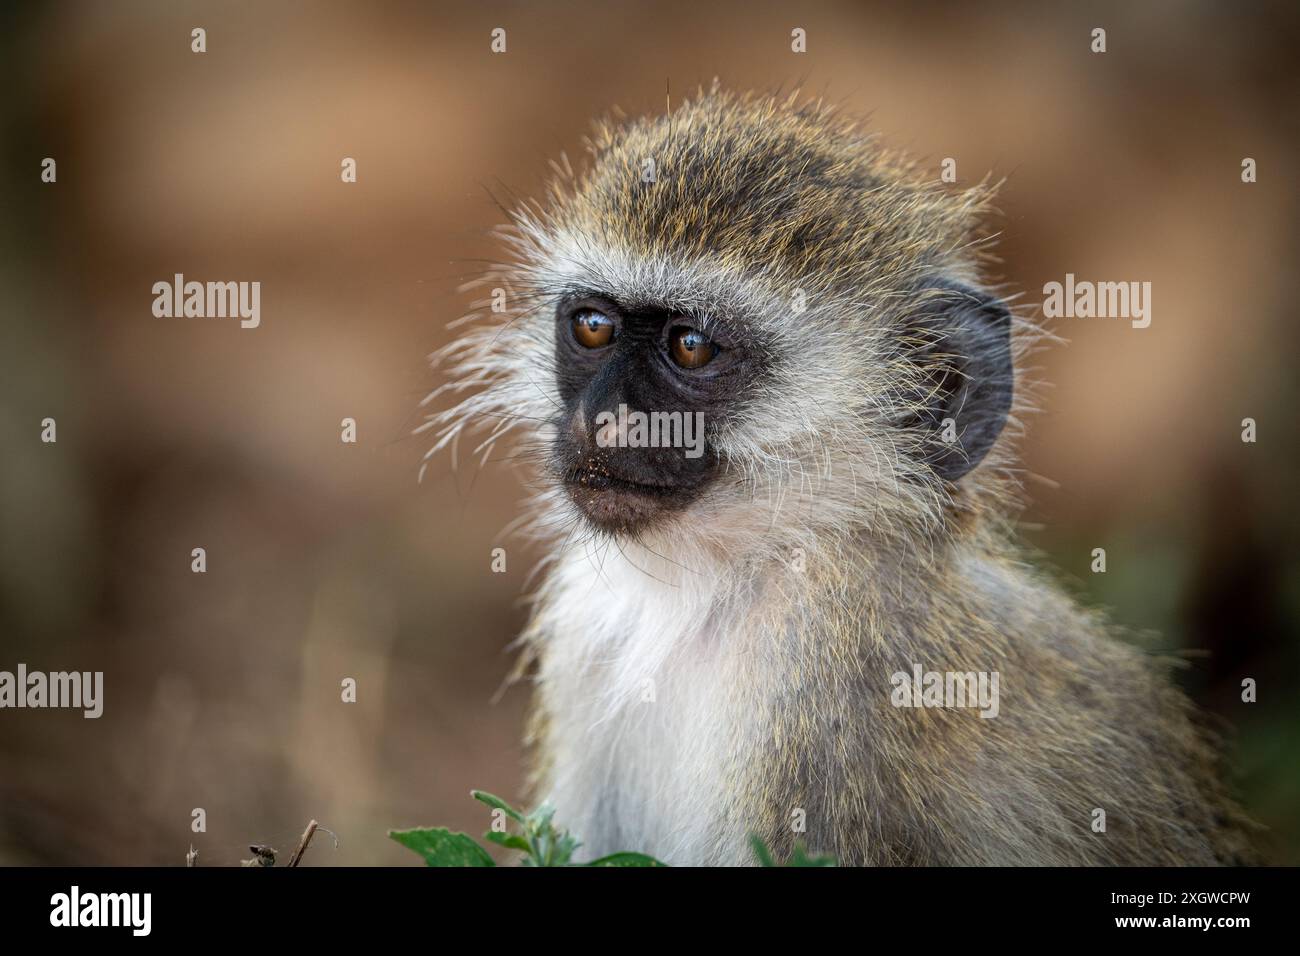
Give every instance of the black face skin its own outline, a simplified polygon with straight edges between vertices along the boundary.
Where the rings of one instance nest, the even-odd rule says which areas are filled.
[[[715,321],[705,326],[695,317],[662,309],[627,309],[609,298],[597,294],[565,297],[558,305],[556,319],[556,353],[557,383],[564,410],[554,449],[554,465],[573,501],[594,524],[610,533],[633,534],[665,516],[683,511],[717,476],[722,463],[708,441],[718,422],[734,410],[754,371],[751,350],[739,335]],[[690,459],[682,447],[601,447],[597,441],[597,415],[607,411],[616,416],[622,403],[629,412],[703,414],[705,440],[702,456]]]

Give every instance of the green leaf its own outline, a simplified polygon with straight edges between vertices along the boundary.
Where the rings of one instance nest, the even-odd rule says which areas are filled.
[[[389,831],[390,838],[421,855],[429,867],[492,867],[496,864],[483,848],[468,835],[443,828],[417,828],[407,830]]]
[[[574,853],[581,845],[580,840],[567,831],[559,831],[555,836],[554,846],[551,852],[551,861],[549,865],[556,866],[566,866],[571,865],[571,859]]]
[[[644,854],[632,852],[618,852],[581,865],[589,867],[664,867],[668,865],[652,857]]]
[[[837,862],[833,856],[810,856],[801,842],[796,845],[789,861],[785,865],[789,867],[837,867]]]
[[[484,791],[472,790],[471,795],[477,800],[495,809],[501,810],[510,818],[521,824],[525,823],[525,818],[523,814],[498,797]]]
[[[525,822],[533,832],[542,832],[550,828],[555,812],[555,808],[549,804],[543,803],[529,814]]]
[[[527,853],[531,852],[531,846],[524,838],[517,835],[501,832],[489,831],[484,834],[484,838],[491,842],[504,847],[521,851]]]
[[[796,843],[790,857],[786,862],[779,864],[774,861],[770,851],[761,838],[751,833],[750,840],[751,846],[760,865],[764,867],[837,867],[837,862],[833,856],[815,856],[809,855],[801,841]]]
[[[751,846],[756,857],[761,867],[775,867],[776,865],[767,847],[760,837],[755,834],[751,834],[750,839]]]

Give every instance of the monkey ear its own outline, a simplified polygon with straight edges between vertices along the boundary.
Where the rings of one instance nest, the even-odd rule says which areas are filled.
[[[986,456],[1004,427],[1013,401],[1014,379],[1010,337],[1012,324],[1009,309],[997,298],[963,284],[943,280],[927,284],[925,305],[911,325],[912,358],[922,366],[923,389],[909,424],[930,431],[926,461],[942,479],[955,482],[971,470]]]

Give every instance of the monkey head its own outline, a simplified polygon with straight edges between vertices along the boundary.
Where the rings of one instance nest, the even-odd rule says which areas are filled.
[[[1011,312],[979,284],[980,245],[971,234],[992,193],[983,185],[957,192],[930,179],[818,103],[726,93],[716,87],[664,116],[600,124],[589,144],[591,161],[581,174],[562,163],[544,201],[522,205],[504,234],[514,259],[486,276],[510,304],[504,321],[480,326],[443,351],[460,375],[446,387],[474,393],[435,418],[441,448],[476,420],[491,426],[484,449],[517,425],[540,467],[542,514],[621,538],[677,540],[784,532],[941,527],[956,498],[991,482],[980,477],[1011,411],[1014,373]]]

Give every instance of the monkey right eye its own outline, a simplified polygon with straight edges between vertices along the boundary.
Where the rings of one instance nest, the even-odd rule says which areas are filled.
[[[585,348],[594,349],[603,347],[612,341],[614,334],[614,322],[606,315],[593,309],[584,309],[574,314],[572,321],[573,334],[577,342]]]

